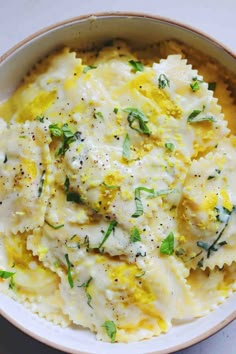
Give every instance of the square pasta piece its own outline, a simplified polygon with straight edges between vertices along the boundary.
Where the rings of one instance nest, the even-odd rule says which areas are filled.
[[[0,233],[7,234],[10,232],[14,233],[26,231],[42,225],[43,223],[50,190],[49,186],[51,177],[51,170],[50,165],[51,161],[49,147],[51,139],[46,126],[39,121],[31,122],[27,122],[22,125],[15,124],[7,127],[5,123],[1,121],[2,126],[0,144],[0,213],[1,217],[0,222]]]

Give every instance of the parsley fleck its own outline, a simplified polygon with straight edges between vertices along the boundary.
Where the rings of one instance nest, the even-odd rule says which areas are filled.
[[[177,248],[175,251],[176,256],[179,257],[183,256],[185,254],[185,250],[182,248]]]
[[[143,191],[147,193],[153,194],[154,193],[154,189],[150,189],[145,187],[139,187],[135,188],[135,198],[136,210],[134,214],[131,216],[136,218],[142,215],[143,213],[143,207],[141,199],[141,191]]]
[[[129,63],[134,71],[134,72],[138,72],[136,71],[142,72],[144,70],[144,66],[143,65],[140,61],[130,60]]]
[[[114,233],[115,228],[117,225],[117,221],[113,220],[112,220],[109,225],[107,230],[101,242],[98,247],[99,248],[101,248],[106,241],[110,235],[113,230]]]
[[[69,202],[73,202],[77,204],[79,204],[83,203],[83,199],[81,198],[80,194],[79,194],[76,192],[69,192],[68,191],[66,200]]]
[[[8,160],[7,154],[6,153],[4,159],[3,163],[5,164]]]
[[[216,82],[212,82],[208,83],[208,90],[215,91],[216,87]]]
[[[110,338],[112,343],[114,343],[116,338],[116,333],[117,331],[115,323],[112,321],[111,321],[108,320],[104,322],[102,326],[103,327],[105,328],[107,334]]]
[[[192,78],[193,82],[193,83],[190,84],[190,86],[193,92],[195,92],[199,90],[200,89],[200,85],[198,84],[202,83],[202,80],[200,80],[196,77],[194,77]]]
[[[75,287],[74,286],[74,283],[71,272],[71,265],[68,254],[65,254],[65,257],[67,265],[67,274],[68,282],[71,288]]]
[[[15,272],[10,272],[2,270],[0,270],[0,278],[5,279],[6,279],[10,278],[14,276]]]
[[[205,249],[203,250],[208,251],[209,247],[209,244],[205,242],[201,241],[197,241],[197,246],[200,248]]]
[[[68,124],[64,124],[61,128],[57,125],[59,124],[52,124],[48,126],[51,133],[51,135],[58,138],[58,137],[62,137],[63,138],[62,145],[57,149],[55,153],[55,157],[57,157],[60,155],[65,155],[65,153],[69,148],[70,144],[76,141],[77,138],[78,140],[78,132],[74,133],[69,129]]]
[[[36,118],[34,118],[42,123],[44,123],[44,121],[45,117],[43,116],[36,116]]]
[[[172,143],[165,143],[165,147],[172,152],[173,150],[174,152],[174,144]]]
[[[228,209],[224,207],[215,207],[215,209],[218,214],[217,213],[216,218],[219,222],[223,223],[226,223],[228,220],[232,212]]]
[[[158,79],[158,87],[161,89],[165,88],[166,86],[170,87],[170,82],[166,75],[164,74],[160,74],[159,78]]]
[[[172,255],[174,251],[174,236],[173,232],[170,232],[166,238],[162,241],[160,249],[160,253],[168,255]]]
[[[66,200],[69,202],[73,202],[79,204],[83,203],[83,200],[79,193],[68,190],[70,189],[70,182],[68,177],[67,175],[64,184],[64,188],[66,195]]]
[[[52,228],[56,230],[61,228],[64,227],[64,224],[57,225],[53,225],[51,224],[46,220],[45,219],[45,223],[51,227]]]
[[[219,213],[216,217],[220,222],[224,223],[224,227],[223,228],[215,240],[210,244],[201,241],[197,241],[197,246],[204,249],[207,253],[207,258],[209,258],[210,257],[212,252],[214,252],[218,251],[219,248],[227,244],[227,243],[228,242],[224,241],[219,242],[219,241],[223,234],[225,230],[228,225],[230,218],[230,217],[232,214],[236,209],[235,205],[231,211],[223,207],[219,208],[215,208]],[[204,257],[201,261],[200,259],[200,263],[203,263]]]
[[[129,160],[130,158],[130,139],[128,133],[127,133],[124,140],[123,144],[123,148],[122,155],[124,159]]]
[[[66,194],[69,192],[70,182],[68,177],[67,175],[64,183],[64,187]]]
[[[85,282],[78,286],[79,287],[83,287],[85,289],[85,293],[87,298],[87,302],[88,306],[91,306],[89,307],[93,308],[91,304],[92,297],[91,296],[88,291],[88,286],[89,288],[90,282],[91,282],[93,278],[91,277],[90,277],[87,282]]]
[[[141,241],[140,233],[138,229],[135,227],[131,232],[130,242],[133,243]]]
[[[40,197],[42,193],[43,189],[43,187],[45,179],[45,175],[46,171],[44,170],[43,170],[40,180],[38,191],[38,197]]]
[[[93,115],[93,116],[95,119],[99,119],[100,118],[102,120],[104,120],[104,116],[103,116],[102,112],[98,111],[99,112],[95,112]]]
[[[202,113],[205,107],[206,106],[203,106],[203,110],[195,110],[188,116],[187,121],[189,123],[196,123],[205,121],[214,122],[215,122],[215,118],[212,116],[206,117],[208,116],[198,117],[200,113]],[[196,118],[197,117],[199,118]]]
[[[142,273],[135,275],[135,278],[139,278],[145,275],[146,271],[143,271]]]
[[[52,136],[57,137],[58,137],[62,136],[63,132],[61,128],[59,128],[58,124],[50,124],[49,126],[49,130]]]
[[[85,66],[83,69],[83,73],[86,73],[90,70],[95,69],[98,67],[93,65],[87,65],[89,66]]]
[[[142,187],[143,186],[135,188],[135,198],[136,210],[134,214],[131,216],[136,218],[142,215],[143,213],[143,207],[141,199],[141,191],[143,191],[147,193],[149,193],[149,198],[156,198],[154,197],[165,195],[174,192],[174,189],[161,190],[157,191],[156,191],[153,189]]]
[[[116,115],[118,112],[118,108],[116,106],[113,111]]]
[[[123,111],[128,113],[127,119],[129,124],[130,128],[144,134],[149,135],[151,134],[151,132],[146,123],[149,121],[145,114],[140,110],[136,108],[126,107],[128,108],[123,109]]]
[[[104,182],[101,184],[103,185],[107,188],[110,189],[118,189],[121,187],[117,185],[109,185]]]

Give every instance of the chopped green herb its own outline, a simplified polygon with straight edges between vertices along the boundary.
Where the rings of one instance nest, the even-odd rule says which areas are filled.
[[[122,155],[124,159],[129,160],[130,158],[131,151],[130,150],[130,139],[128,133],[127,133],[124,140],[123,144],[123,148]]]
[[[59,137],[63,135],[63,131],[62,130],[58,125],[59,124],[50,124],[49,127],[50,132],[52,136]]]
[[[59,261],[55,261],[53,265],[54,265],[55,268],[58,268],[60,264],[59,265]]]
[[[65,257],[67,265],[67,276],[70,287],[72,288],[74,287],[74,283],[71,272],[71,265],[68,254],[65,254]]]
[[[174,236],[173,232],[170,232],[166,238],[162,241],[160,249],[160,253],[168,255],[172,255],[174,252]]]
[[[76,192],[70,192],[70,190],[67,194],[67,196],[66,200],[69,202],[73,202],[79,204],[83,203],[83,199],[81,198],[80,194],[79,194]]]
[[[135,227],[131,232],[130,242],[133,243],[141,241],[140,233],[138,229]]]
[[[36,118],[34,118],[42,123],[44,123],[44,121],[45,117],[43,116],[36,116]]]
[[[196,123],[205,121],[214,122],[216,121],[214,117],[212,116],[208,116],[210,117],[200,117],[196,119],[192,120],[188,120],[188,122],[192,123]]]
[[[103,120],[104,120],[104,116],[103,116],[102,112],[98,111],[99,112],[95,112],[93,115],[93,116],[95,119],[99,119],[99,118]]]
[[[85,289],[85,293],[87,298],[87,302],[88,306],[91,306],[89,307],[93,308],[91,304],[91,302],[92,298],[88,291],[88,286],[89,288],[90,282],[91,282],[93,278],[91,276],[86,283],[85,281],[83,284],[82,284],[77,287],[83,287]]]
[[[141,73],[144,69],[144,66],[143,65],[140,61],[130,60],[129,63],[132,67],[135,72],[140,71]]]
[[[128,113],[128,117],[127,118],[130,128],[144,134],[149,135],[151,134],[151,132],[146,123],[149,121],[145,114],[140,110],[135,108],[128,107],[123,110],[123,111]]]
[[[66,195],[66,200],[69,202],[73,202],[79,204],[83,203],[83,199],[81,197],[77,192],[73,192],[69,190],[70,188],[70,182],[68,177],[67,175],[64,184],[64,188]]]
[[[67,175],[64,183],[64,187],[66,194],[69,192],[70,182],[68,177]]]
[[[8,160],[7,154],[6,153],[4,159],[3,163],[5,164]]]
[[[216,87],[216,82],[210,82],[212,83],[208,83],[208,90],[215,91]]]
[[[219,210],[220,210],[218,217],[220,222],[224,222],[225,224],[223,228],[217,237],[213,242],[214,243],[210,244],[200,241],[197,242],[197,246],[204,249],[207,253],[207,257],[208,259],[211,255],[211,252],[215,252],[218,251],[219,248],[227,244],[227,243],[228,242],[224,241],[219,242],[219,241],[223,234],[225,230],[228,225],[230,218],[230,217],[232,214],[236,209],[235,205],[231,211],[223,207],[219,208],[215,208]]]
[[[179,248],[175,250],[175,253],[177,257],[180,257],[184,255],[185,254],[185,250],[183,248]]]
[[[9,289],[13,290],[15,287],[15,285],[14,276],[11,276],[10,279],[9,285]]]
[[[214,175],[209,175],[207,179],[210,180],[214,178],[216,178],[216,176]],[[221,170],[217,169],[214,170],[218,173],[216,174],[220,174],[221,172]]]
[[[140,252],[137,252],[135,256],[137,257],[141,256],[142,257],[146,257],[146,252],[143,253],[139,251]]]
[[[199,262],[198,260],[197,266],[200,268],[204,267],[203,266],[204,257],[203,256],[200,260]]]
[[[201,241],[197,241],[197,246],[205,250],[205,251],[209,251],[208,250],[210,246],[208,243]]]
[[[101,184],[103,185],[107,188],[110,189],[118,189],[121,187],[117,185],[109,185],[104,182]]]
[[[223,223],[226,223],[228,220],[232,212],[233,211],[228,210],[227,208],[223,207],[219,206],[221,207],[216,207],[215,210],[216,210],[218,214],[217,213],[216,218],[219,222]]]
[[[117,221],[113,220],[110,223],[108,228],[101,242],[98,247],[99,248],[101,248],[106,241],[110,235],[113,230],[114,232],[116,225],[117,227]]]
[[[190,86],[193,92],[195,92],[199,90],[200,89],[200,85],[198,84],[202,83],[202,80],[200,80],[196,77],[194,77],[192,78],[193,82],[193,83],[190,84]]]
[[[172,143],[165,143],[165,147],[172,152],[173,150],[174,152],[174,144]]]
[[[164,189],[166,190],[162,189],[164,190],[155,191],[147,197],[150,198],[154,198],[160,196],[171,194],[172,193],[177,191],[174,189]]]
[[[88,252],[90,249],[90,243],[88,235],[86,235],[83,242],[81,243],[77,243],[77,246],[80,250],[81,246],[86,246],[86,251]],[[76,236],[75,234],[74,237]],[[93,249],[92,247],[91,249]]]
[[[191,121],[196,117],[203,111],[199,110],[195,110],[189,115],[188,120],[189,121]]]
[[[164,74],[160,74],[159,78],[158,79],[158,87],[161,89],[165,88],[166,86],[170,87],[170,82],[166,75]]]
[[[203,106],[203,110],[194,110],[189,116],[188,115],[187,122],[192,123],[196,123],[206,121],[215,122],[215,118],[212,116],[206,117],[208,116],[202,117],[198,117],[200,113],[202,113],[205,108],[205,106]],[[196,118],[197,117],[199,118]]]
[[[142,273],[135,275],[135,278],[139,278],[145,275],[146,271],[143,271]]]
[[[52,136],[59,137],[63,137],[63,141],[61,146],[57,149],[55,153],[55,157],[57,157],[60,155],[64,155],[67,150],[68,150],[71,143],[75,142],[78,137],[78,133],[74,133],[68,128],[68,124],[64,124],[60,129],[58,126],[58,124],[53,124],[49,126],[50,131],[52,135]]]
[[[95,69],[98,67],[93,65],[87,65],[89,66],[85,66],[83,69],[83,73],[86,73],[90,70]]]
[[[116,106],[113,111],[116,115],[118,112],[118,108]]]
[[[45,175],[46,171],[44,170],[43,170],[40,180],[38,191],[38,197],[40,197],[42,193],[43,189],[43,187],[45,179]]]
[[[141,191],[143,191],[150,194],[149,195],[148,198],[154,198],[158,196],[166,195],[171,193],[174,192],[174,189],[162,190],[156,191],[153,189],[148,188],[144,187],[137,187],[135,190],[135,198],[136,210],[132,217],[136,217],[134,218],[141,216],[143,213],[143,207],[141,199]]]
[[[52,228],[56,230],[61,228],[64,227],[64,224],[57,225],[53,225],[51,224],[46,220],[45,219],[45,223],[51,227]]]
[[[26,136],[24,135],[20,135],[19,138],[22,139],[26,139]]]
[[[135,198],[136,210],[134,214],[131,216],[136,218],[142,215],[143,213],[143,207],[141,199],[141,191],[147,192],[148,193],[153,194],[155,193],[154,189],[150,189],[145,187],[139,187],[135,188]]]
[[[5,279],[7,279],[13,277],[13,275],[16,273],[14,272],[10,272],[2,270],[0,270],[0,278]]]
[[[116,338],[116,333],[117,331],[115,323],[112,321],[108,321],[110,320],[106,321],[105,321],[102,326],[103,327],[105,328],[107,334],[110,338],[112,343],[114,343]]]
[[[61,130],[63,133],[65,138],[70,138],[74,137],[74,133],[69,129],[67,124],[64,124],[61,129]]]

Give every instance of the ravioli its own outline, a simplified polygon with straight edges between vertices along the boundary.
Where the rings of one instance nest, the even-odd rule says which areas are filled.
[[[0,212],[1,216],[0,223],[0,233],[3,234],[22,232],[27,231],[39,226],[42,226],[44,222],[44,217],[50,192],[51,169],[50,165],[51,161],[49,148],[49,144],[51,140],[50,135],[38,124],[34,122],[30,123],[28,122],[21,125],[15,124],[7,127],[5,123],[1,123],[0,156]]]
[[[209,61],[205,68],[201,66],[200,54],[172,41],[167,41],[141,51],[135,51],[122,41],[117,41],[111,46],[106,46],[98,52],[75,52],[67,48],[52,54],[36,65],[13,95],[0,106],[0,291],[18,301],[40,316],[62,326],[84,327],[95,333],[98,340],[116,342],[128,342],[148,339],[169,331],[177,323],[193,319],[211,312],[235,291],[236,218],[235,179],[236,140],[234,126],[235,106],[229,91],[228,76],[224,77],[221,70]]]
[[[208,267],[213,268],[217,265],[221,267],[225,264],[231,264],[234,258],[236,247],[236,237],[235,232],[236,212],[235,208],[236,202],[236,191],[235,182],[236,172],[234,167],[234,163],[236,156],[236,143],[235,136],[220,142],[215,148],[214,152],[210,152],[205,157],[193,162],[185,181],[183,191],[182,199],[179,205],[180,231],[185,237],[185,241],[181,244],[185,252],[184,255],[189,266],[195,267],[200,262],[201,269]]]

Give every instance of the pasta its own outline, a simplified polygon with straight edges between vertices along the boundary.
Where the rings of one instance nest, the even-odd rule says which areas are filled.
[[[166,332],[178,321],[185,321],[204,315],[213,310],[235,291],[236,217],[235,163],[236,155],[236,141],[233,117],[235,108],[228,84],[227,74],[218,73],[217,66],[209,61],[205,67],[200,65],[199,54],[174,41],[167,41],[144,51],[134,51],[120,40],[97,52],[77,53],[67,48],[51,55],[36,66],[12,96],[0,106],[0,291],[18,301],[40,316],[62,326],[82,326],[96,333],[98,341],[127,342],[147,339]]]

